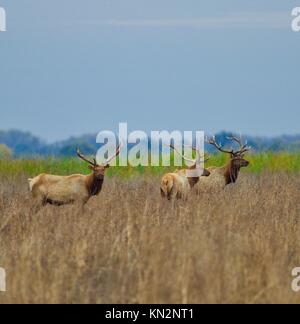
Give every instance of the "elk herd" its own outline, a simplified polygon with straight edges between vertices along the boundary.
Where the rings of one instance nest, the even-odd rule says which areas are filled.
[[[166,199],[173,201],[177,199],[186,199],[192,190],[200,191],[212,188],[218,190],[222,190],[228,185],[236,182],[241,168],[249,166],[249,161],[244,159],[245,154],[250,150],[249,146],[236,137],[228,138],[239,145],[239,150],[229,149],[224,149],[214,137],[207,140],[207,142],[219,151],[228,155],[230,159],[228,163],[222,167],[214,167],[204,168],[202,174],[194,175],[190,172],[196,169],[197,163],[207,161],[204,156],[201,156],[200,152],[193,147],[196,152],[196,159],[192,160],[177,151],[175,147],[171,145],[171,148],[175,151],[187,162],[191,164],[190,166],[177,170],[172,173],[168,173],[163,176],[161,181],[160,188],[161,196]],[[74,203],[85,205],[92,196],[96,196],[101,192],[106,171],[109,167],[110,162],[119,155],[123,145],[121,143],[117,148],[115,153],[100,165],[96,163],[96,159],[88,159],[77,149],[77,156],[88,164],[91,171],[90,175],[75,174],[68,176],[59,176],[48,174],[42,174],[32,179],[28,179],[30,189],[32,196],[36,203],[42,206],[49,204],[59,206]]]
[[[227,138],[239,145],[239,149],[235,151],[233,148],[229,150],[224,149],[221,145],[217,143],[215,137],[212,138],[207,140],[207,142],[219,151],[228,155],[230,159],[228,163],[222,167],[210,167],[206,169],[204,168],[203,174],[196,177],[188,177],[187,169],[178,170],[173,173],[169,173],[163,176],[161,184],[161,196],[170,200],[183,198],[184,199],[187,197],[189,192],[193,189],[199,192],[212,190],[216,191],[224,189],[227,185],[235,183],[237,181],[239,173],[242,167],[247,167],[250,162],[244,159],[245,154],[251,149],[247,144],[242,144],[242,141],[236,137]],[[191,161],[186,158],[187,157],[182,156],[185,160],[193,163],[189,169],[195,168],[197,160]],[[202,159],[198,151],[198,159]]]

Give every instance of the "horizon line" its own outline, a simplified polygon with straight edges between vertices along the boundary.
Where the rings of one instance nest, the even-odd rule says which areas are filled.
[[[39,139],[39,140],[47,145],[55,144],[61,142],[67,141],[71,139],[78,139],[87,136],[94,136],[96,137],[99,132],[82,133],[77,135],[70,135],[60,139],[50,140],[28,130],[24,130],[13,128],[8,129],[0,129],[0,133],[3,132],[18,132],[26,134],[30,134],[30,135]],[[231,134],[240,135],[243,137],[249,137],[257,139],[270,139],[270,140],[278,138],[291,137],[300,137],[300,132],[291,134],[285,133],[280,134],[276,135],[256,135],[238,130],[235,131],[231,130],[227,130],[223,129],[216,132],[205,132],[209,136],[218,135],[222,133],[227,133]],[[185,132],[183,131],[174,129],[169,131],[170,133],[176,131]],[[144,131],[148,138],[152,136],[146,131]],[[154,130],[157,131],[165,131],[163,130]],[[131,131],[128,131],[129,135]],[[118,136],[118,132],[115,132]]]

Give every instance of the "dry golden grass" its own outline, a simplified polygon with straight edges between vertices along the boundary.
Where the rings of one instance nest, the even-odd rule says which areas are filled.
[[[296,303],[300,301],[300,295],[291,291],[291,269],[300,265],[300,201],[299,197],[300,177],[283,174],[243,175],[237,185],[217,195],[205,194],[201,196],[193,195],[188,203],[180,202],[173,207],[169,202],[162,201],[159,194],[159,178],[141,177],[137,179],[125,180],[118,178],[107,179],[102,193],[88,203],[83,213],[74,206],[58,207],[49,206],[37,213],[33,211],[25,177],[0,179],[0,265],[7,270],[7,293],[0,293],[0,303]]]

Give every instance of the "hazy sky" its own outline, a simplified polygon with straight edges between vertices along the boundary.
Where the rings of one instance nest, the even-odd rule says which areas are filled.
[[[84,133],[97,132],[104,129],[115,129],[119,122],[128,121],[130,129],[153,130],[204,130],[210,133],[225,129],[249,134],[268,135],[300,133],[299,111],[300,107],[300,34],[291,31],[292,8],[300,5],[300,1],[280,0],[253,0],[249,1],[233,0],[92,0],[0,0],[0,6],[5,8],[7,16],[7,32],[0,33],[0,129],[18,129],[27,130],[50,141]]]

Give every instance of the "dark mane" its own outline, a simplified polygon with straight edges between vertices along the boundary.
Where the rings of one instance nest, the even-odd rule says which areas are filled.
[[[104,180],[105,179],[99,179],[93,174],[91,175],[91,179],[88,183],[88,189],[91,196],[97,196],[100,192],[102,188]]]
[[[233,183],[235,183],[237,181],[239,173],[241,168],[236,166],[234,166],[233,160],[231,160],[226,167],[225,175],[225,179],[226,185]]]

